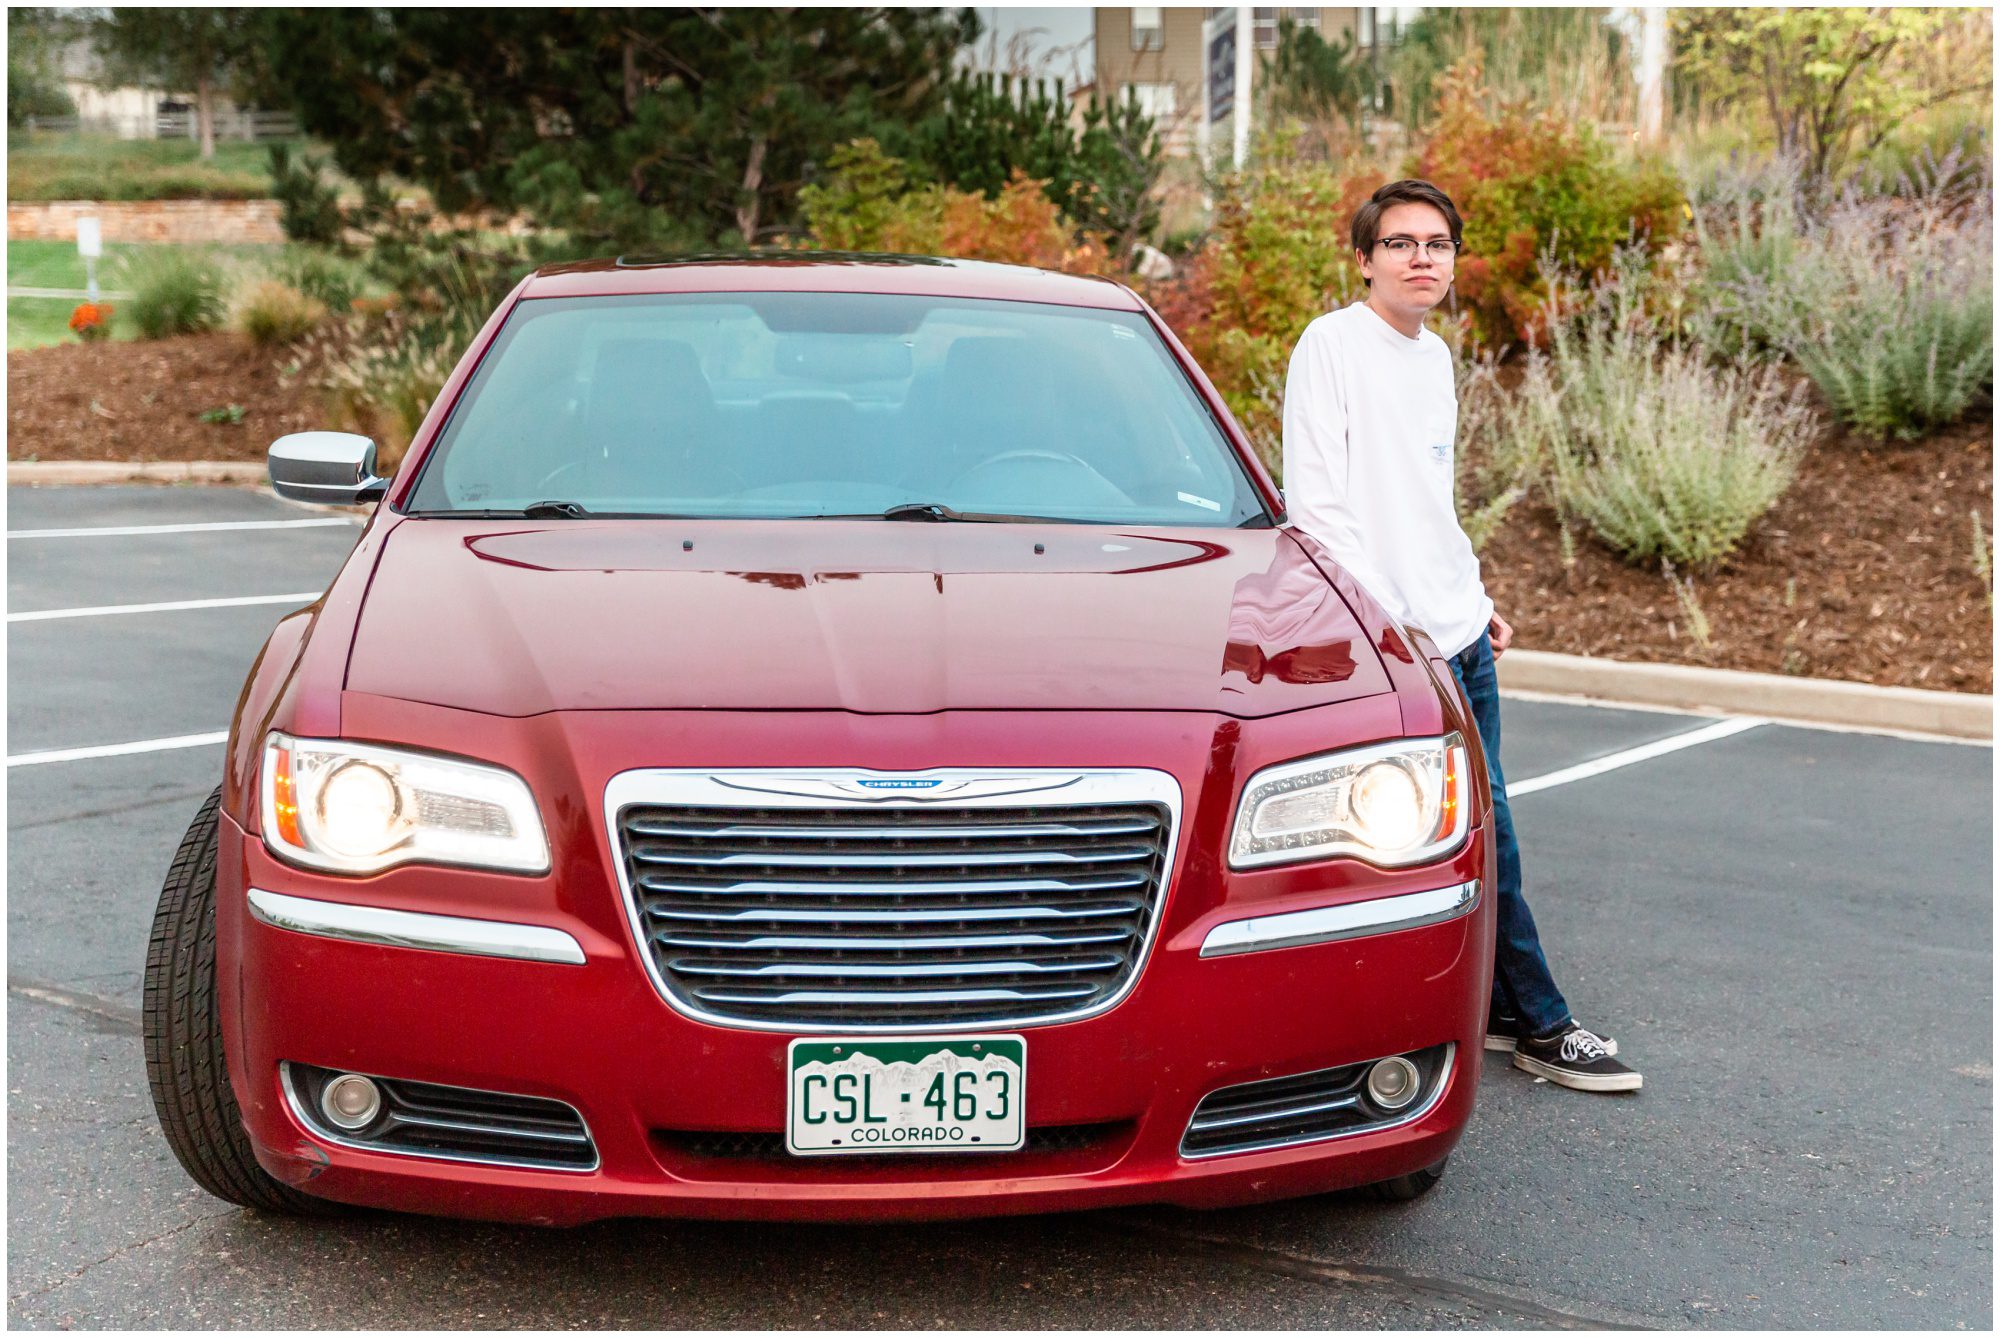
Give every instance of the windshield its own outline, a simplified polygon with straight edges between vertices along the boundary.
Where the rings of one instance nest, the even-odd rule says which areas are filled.
[[[1138,312],[932,297],[820,293],[733,294],[530,299],[518,304],[461,398],[421,474],[408,509],[419,514],[532,511],[536,516],[653,515],[716,517],[884,516],[923,520],[994,518],[1226,527],[1268,523],[1260,500],[1220,429],[1150,325]]]

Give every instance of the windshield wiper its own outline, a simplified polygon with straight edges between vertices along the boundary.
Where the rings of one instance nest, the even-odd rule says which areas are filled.
[[[831,519],[874,519],[939,523],[946,522],[991,523],[1079,523],[1068,517],[1019,514],[964,512],[937,503],[906,503],[893,506],[878,514],[828,515],[814,518]]]
[[[585,518],[592,514],[586,508],[577,503],[563,500],[542,500],[523,507],[520,513],[524,518],[535,519],[561,518],[566,519]]]

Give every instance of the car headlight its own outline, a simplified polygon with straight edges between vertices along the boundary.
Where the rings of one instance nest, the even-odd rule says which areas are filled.
[[[262,820],[264,839],[273,850],[300,864],[338,872],[369,873],[407,862],[430,862],[533,873],[549,870],[548,846],[532,792],[522,778],[499,767],[368,744],[294,738],[274,732],[267,737],[262,776]]]
[[[1351,855],[1381,867],[1400,867],[1439,858],[1459,846],[1470,828],[1469,755],[1462,736],[1455,732],[1442,738],[1403,740],[1326,754],[1268,768],[1251,777],[1237,812],[1229,850],[1230,867],[1247,868]]]

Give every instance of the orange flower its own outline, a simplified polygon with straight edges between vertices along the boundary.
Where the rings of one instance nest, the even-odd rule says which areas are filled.
[[[110,304],[85,302],[75,308],[68,322],[69,328],[81,338],[89,340],[107,337],[109,333],[109,320],[113,310]]]

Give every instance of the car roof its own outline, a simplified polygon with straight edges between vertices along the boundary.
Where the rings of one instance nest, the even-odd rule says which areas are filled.
[[[827,292],[935,296],[1022,301],[1132,311],[1142,307],[1135,294],[1115,280],[991,262],[908,255],[804,251],[761,251],[748,253],[621,257],[554,264],[537,269],[529,278],[522,298],[725,292]]]

